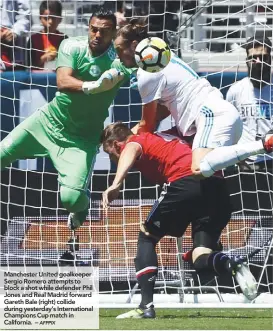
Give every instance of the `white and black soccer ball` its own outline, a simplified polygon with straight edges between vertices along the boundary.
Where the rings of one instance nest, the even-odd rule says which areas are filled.
[[[156,37],[152,37],[142,40],[137,46],[135,52],[135,59],[138,66],[139,67],[148,72],[153,73],[158,72],[165,68],[168,64],[170,60],[171,56],[171,51],[168,45],[165,41],[160,38]]]

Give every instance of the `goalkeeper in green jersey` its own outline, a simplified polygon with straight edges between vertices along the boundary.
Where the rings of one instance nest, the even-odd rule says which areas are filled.
[[[87,193],[87,188],[98,148],[100,136],[105,118],[108,116],[108,109],[115,97],[119,88],[130,76],[132,69],[126,69],[116,58],[116,54],[112,41],[116,32],[116,17],[112,12],[101,9],[91,15],[88,37],[75,37],[64,40],[61,44],[58,52],[57,69],[57,83],[58,91],[55,98],[21,123],[1,142],[1,168],[8,166],[13,162],[19,159],[25,159],[40,156],[50,157],[58,173],[58,179],[61,185],[60,195],[63,206],[70,212],[68,223],[69,228],[73,230],[80,226],[86,218],[88,212],[89,200]]]

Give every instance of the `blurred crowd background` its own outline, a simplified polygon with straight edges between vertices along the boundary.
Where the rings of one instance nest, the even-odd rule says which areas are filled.
[[[1,70],[33,70],[54,69],[54,63],[59,45],[63,39],[73,36],[86,35],[88,30],[88,24],[91,13],[101,5],[114,11],[117,17],[118,27],[122,26],[132,17],[139,17],[146,18],[148,27],[151,35],[164,38],[179,55],[192,50],[207,52],[229,52],[244,43],[247,38],[254,35],[272,38],[273,1],[255,1],[251,0],[225,1],[214,0],[150,1],[77,1],[71,0],[53,1],[47,0],[43,1],[31,0],[0,0],[1,8]]]

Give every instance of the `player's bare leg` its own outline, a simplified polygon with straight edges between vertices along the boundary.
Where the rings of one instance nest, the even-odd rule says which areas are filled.
[[[70,230],[75,230],[81,226],[86,219],[86,218],[88,214],[88,209],[78,212],[70,213],[68,217],[67,225]]]
[[[212,253],[212,249],[204,247],[199,247],[195,248],[192,252],[192,262],[194,263],[198,257],[202,255],[203,254],[208,254]]]

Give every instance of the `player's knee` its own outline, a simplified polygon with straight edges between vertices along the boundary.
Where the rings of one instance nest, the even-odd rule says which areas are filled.
[[[200,164],[196,165],[198,164],[192,164],[191,167],[192,174],[196,177],[202,179],[208,177],[210,177],[214,172],[214,170],[211,174],[211,172],[208,173],[205,169],[204,171],[203,167],[201,168]]]
[[[206,177],[211,177],[215,172],[215,171],[211,166],[206,158],[206,156],[201,160],[200,164],[199,169],[200,174],[202,174],[202,176],[208,178]]]
[[[191,170],[194,176],[195,174],[196,176],[200,174],[200,170],[199,166],[193,165],[191,165]]]
[[[213,175],[214,171],[206,160],[206,156],[212,151],[212,149],[206,148],[197,148],[193,150],[192,163],[191,168],[193,175],[205,177],[209,177]]]
[[[89,200],[85,192],[73,189],[65,186],[61,186],[60,195],[63,206],[70,212],[76,212],[84,210],[88,208],[88,204]]]
[[[200,164],[199,160],[192,160],[191,169],[193,173],[194,174],[200,172]]]

